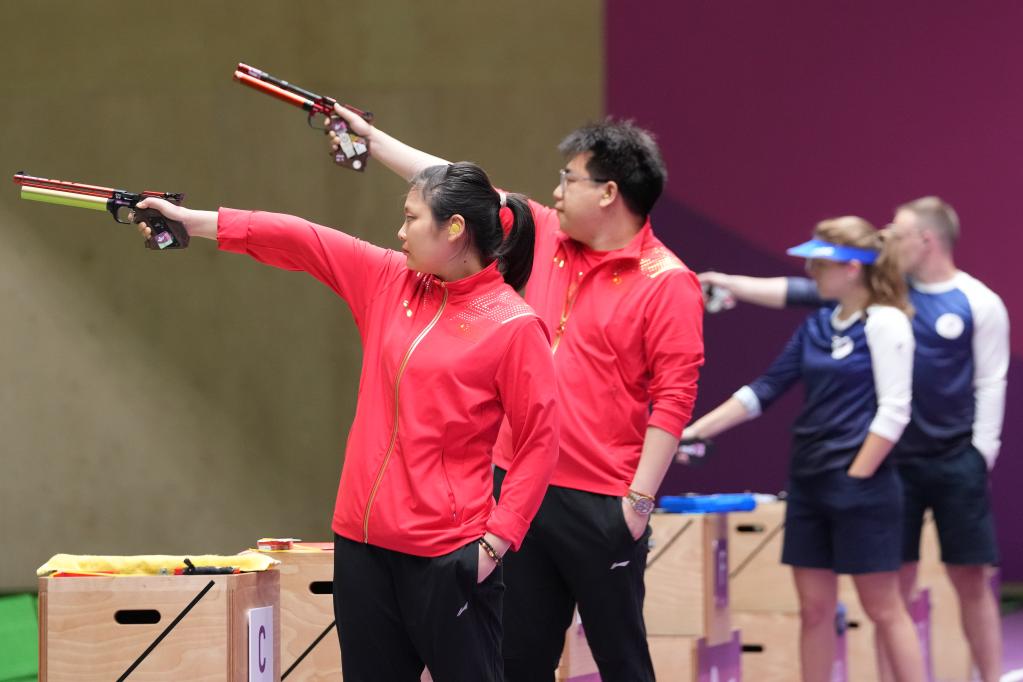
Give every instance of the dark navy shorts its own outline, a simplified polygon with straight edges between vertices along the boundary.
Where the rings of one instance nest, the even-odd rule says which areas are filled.
[[[849,477],[843,469],[790,479],[788,491],[782,558],[783,563],[799,568],[829,569],[841,574],[856,574],[895,571],[901,566],[903,507],[903,496],[900,480],[893,466],[883,466],[874,476],[864,479]]]
[[[922,527],[925,510],[932,509],[940,543],[942,561],[947,564],[974,565],[996,564],[998,560],[994,521],[992,515],[987,465],[982,455],[971,445],[964,449],[950,455],[901,460],[896,462],[904,490],[904,534],[902,559],[906,562],[918,562]]]

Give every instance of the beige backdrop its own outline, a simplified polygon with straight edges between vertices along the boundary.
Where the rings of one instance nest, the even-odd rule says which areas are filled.
[[[20,201],[14,184],[0,185],[0,369],[0,592],[35,588],[34,569],[54,553],[173,553],[236,552],[266,534],[326,540],[347,431],[353,414],[361,357],[359,341],[347,309],[330,291],[307,276],[269,269],[241,256],[219,254],[210,241],[176,253],[148,253],[133,231],[96,212]],[[62,0],[51,2],[4,2],[0,33],[5,68],[0,83],[0,169],[142,190],[185,191],[190,207],[248,207],[294,213],[388,244],[395,244],[405,184],[376,163],[363,175],[333,167],[319,135],[305,127],[304,113],[230,81],[237,60],[375,112],[382,129],[449,158],[477,160],[497,183],[547,200],[558,178],[557,140],[573,126],[601,115],[603,104],[603,3],[587,0],[489,2],[200,2],[154,3]]]

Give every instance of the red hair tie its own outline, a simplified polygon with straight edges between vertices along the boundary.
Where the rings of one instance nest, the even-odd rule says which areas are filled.
[[[507,238],[514,224],[514,214],[507,205],[507,194],[502,191],[498,191],[500,208],[499,211],[499,220],[504,236]]]
[[[509,207],[505,206],[499,210],[499,218],[502,230],[506,238],[509,234],[514,224],[514,216],[512,211]]]

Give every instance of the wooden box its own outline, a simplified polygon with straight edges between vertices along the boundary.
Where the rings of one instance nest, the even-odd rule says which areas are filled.
[[[731,625],[729,613],[727,514],[687,514],[653,513],[650,521],[652,529],[651,548],[647,562],[644,614],[648,635],[664,635],[704,637],[711,646],[731,639]]]
[[[227,575],[82,577],[41,578],[39,583],[40,641],[40,681],[108,682],[122,677],[130,670],[130,680],[249,681],[250,641],[249,625],[250,611],[263,607],[272,607],[272,639],[263,650],[263,636],[255,636],[260,648],[256,658],[266,666],[262,679],[280,680],[279,647],[279,573],[272,571]]]
[[[760,682],[789,682],[800,679],[800,659],[799,646],[800,624],[799,614],[761,611],[757,612],[733,612],[733,620],[740,634],[742,645],[742,667],[744,679]],[[846,669],[851,666],[848,644],[849,630],[844,637],[840,637],[836,643],[836,656],[831,679],[835,682],[844,682],[848,679]]]
[[[340,682],[343,678],[341,667],[341,657],[333,609],[332,589],[334,551],[331,542],[295,542],[290,550],[261,552],[280,562],[281,670],[288,681]],[[432,678],[428,670],[423,671],[421,682],[431,682]]]
[[[279,568],[280,577],[281,647],[280,651],[281,669],[289,681],[318,680],[341,680],[341,658],[334,616],[332,594],[333,566],[333,543],[294,543],[292,550],[262,552],[281,562]]]
[[[656,680],[676,680],[680,682],[696,682],[698,670],[698,643],[701,638],[690,636],[660,635],[650,635],[647,639]]]
[[[786,504],[782,501],[758,504],[755,510],[748,512],[733,512],[728,515],[728,542],[731,610],[736,611],[763,611],[793,613],[799,613],[798,599],[790,567],[781,563],[781,557]]]
[[[733,631],[730,639],[715,645],[709,645],[705,638],[699,638],[679,636],[649,636],[648,640],[656,680],[687,682],[738,682],[742,679],[741,668],[741,646],[739,632]]]
[[[713,679],[722,682],[739,682],[739,654],[740,649],[738,633],[732,633],[732,640],[709,648],[705,639],[691,636],[648,635],[648,644],[656,679],[674,682],[697,682],[703,679]],[[600,682],[600,676],[587,644],[582,626],[576,621],[567,631],[565,647],[557,674],[558,682]],[[700,677],[701,670],[706,676]]]

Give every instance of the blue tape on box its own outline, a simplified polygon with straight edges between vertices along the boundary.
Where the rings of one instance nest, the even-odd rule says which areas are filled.
[[[754,495],[748,493],[736,494],[697,495],[685,496],[666,496],[659,499],[659,507],[668,513],[708,513],[738,511],[750,511],[756,508],[756,501]]]

